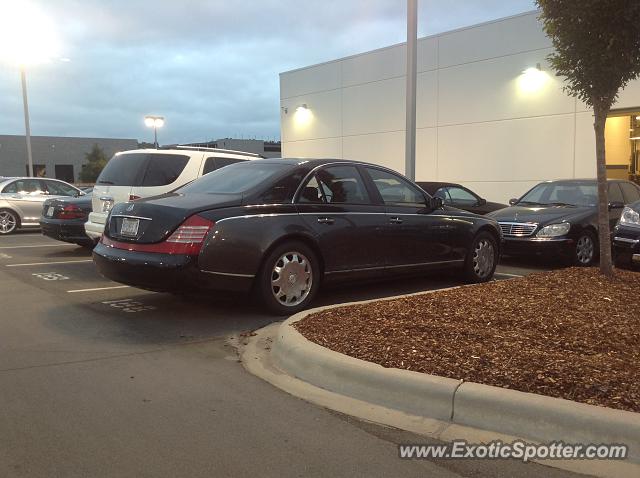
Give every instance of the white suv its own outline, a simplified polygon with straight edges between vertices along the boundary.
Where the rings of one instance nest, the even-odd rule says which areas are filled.
[[[260,158],[257,154],[220,149],[177,146],[173,149],[144,149],[121,152],[112,157],[97,179],[92,195],[92,211],[85,226],[86,235],[95,241],[99,240],[103,233],[107,217],[114,204],[166,193],[194,180],[203,175],[227,165],[242,161]]]

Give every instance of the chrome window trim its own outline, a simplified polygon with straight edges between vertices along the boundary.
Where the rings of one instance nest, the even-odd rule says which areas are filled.
[[[381,170],[400,177],[413,184],[416,184],[398,173],[398,172],[386,167],[357,161],[343,160],[336,160],[335,162],[325,163],[317,166],[307,173],[300,183],[293,196],[291,203],[294,204],[300,204],[296,200],[303,186],[310,178],[313,175],[321,168],[339,165],[370,167]],[[369,204],[357,204],[366,206],[370,205],[379,206],[379,205],[384,206],[384,203],[380,204],[371,203]],[[425,192],[419,186],[415,185],[420,191]],[[318,203],[321,204],[330,204],[328,203]],[[307,203],[311,205],[316,203]]]

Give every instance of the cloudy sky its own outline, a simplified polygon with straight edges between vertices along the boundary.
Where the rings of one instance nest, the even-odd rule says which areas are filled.
[[[69,61],[57,60],[30,66],[27,71],[32,130],[33,135],[47,135],[133,138],[152,141],[152,137],[143,124],[144,114],[162,114],[168,121],[160,133],[160,143],[190,142],[225,137],[250,137],[279,139],[279,73],[285,71],[401,42],[406,39],[406,1],[401,0],[117,0],[0,0],[0,99],[0,134],[25,134],[19,70],[5,55],[17,44],[15,23],[10,12],[27,6],[38,11],[38,31],[31,40],[44,31],[55,38],[41,41],[56,45],[56,55]],[[419,37],[534,9],[533,0],[419,0]]]

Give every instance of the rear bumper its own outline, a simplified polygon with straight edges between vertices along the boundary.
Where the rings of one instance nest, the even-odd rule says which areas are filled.
[[[42,234],[57,240],[73,243],[86,242],[90,242],[91,240],[85,233],[84,222],[80,221],[78,222],[72,221],[52,220],[46,219],[48,220],[41,220],[40,223]]]
[[[553,238],[549,239],[529,238],[504,238],[503,247],[503,254],[508,255],[546,254],[553,255],[565,255],[571,253],[575,247],[575,240],[568,238]]]
[[[88,237],[94,240],[100,239],[103,234],[105,226],[107,214],[91,212],[88,221],[84,225],[85,232]]]
[[[205,290],[236,291],[249,291],[252,285],[252,278],[233,276],[229,275],[203,272],[197,267],[197,257],[182,255],[140,252],[113,248],[100,243],[93,249],[93,259],[99,272],[107,278],[117,282],[145,289],[162,292],[173,292]]]

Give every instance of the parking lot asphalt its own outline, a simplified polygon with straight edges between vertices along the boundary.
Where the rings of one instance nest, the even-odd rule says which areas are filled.
[[[427,439],[346,418],[290,396],[247,373],[240,364],[229,339],[277,320],[243,297],[179,297],[122,286],[97,275],[87,249],[50,240],[34,231],[0,238],[0,337],[0,477],[16,477],[279,476],[575,476],[541,466],[507,461],[405,461],[398,459],[397,443],[428,443]],[[368,299],[456,285],[454,276],[437,274],[429,277],[330,290],[320,295],[318,305]],[[510,262],[499,267],[497,279],[506,279],[546,267],[535,262],[524,264]]]

